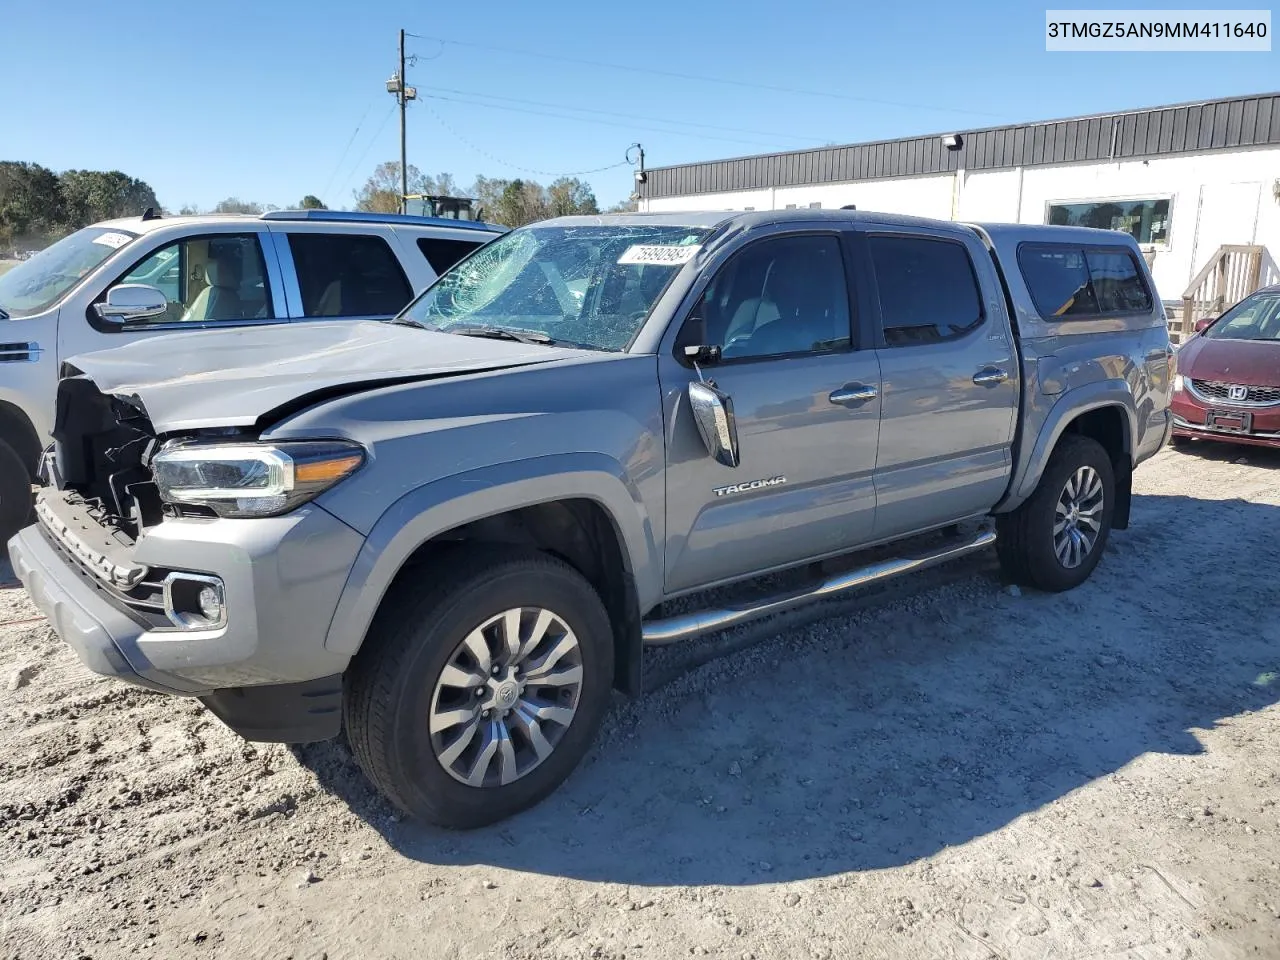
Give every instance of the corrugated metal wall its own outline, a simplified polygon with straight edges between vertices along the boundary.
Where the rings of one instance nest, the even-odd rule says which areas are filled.
[[[642,196],[652,198],[941,173],[963,168],[972,170],[1108,159],[1120,159],[1280,143],[1280,94],[1268,94],[1094,117],[958,132],[963,140],[960,149],[947,150],[936,135],[649,169],[646,183],[638,185]]]

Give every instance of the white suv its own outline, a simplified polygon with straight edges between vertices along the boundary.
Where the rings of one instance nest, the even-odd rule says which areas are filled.
[[[464,255],[506,231],[505,227],[472,221],[336,211],[277,211],[263,214],[162,218],[149,214],[86,226],[0,276],[0,543],[23,525],[30,509],[30,485],[42,448],[50,441],[56,386],[61,362],[67,358],[174,331],[198,328],[248,326],[330,318],[336,321],[390,317]]]

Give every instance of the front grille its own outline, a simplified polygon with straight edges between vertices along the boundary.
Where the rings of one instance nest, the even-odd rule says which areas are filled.
[[[163,599],[163,581],[170,571],[165,569],[149,568],[146,577],[127,589],[111,583],[99,576],[44,525],[40,524],[39,529],[44,538],[63,558],[81,579],[100,593],[119,610],[127,615],[145,629],[167,628],[173,626],[165,613]]]
[[[1280,387],[1260,386],[1244,386],[1245,396],[1239,399],[1232,399],[1232,389],[1239,390],[1242,386],[1219,381],[1192,380],[1193,389],[1204,398],[1233,404],[1270,405],[1280,403]]]

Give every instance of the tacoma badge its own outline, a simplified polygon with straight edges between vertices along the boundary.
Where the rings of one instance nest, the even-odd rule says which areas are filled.
[[[739,483],[713,488],[714,495],[718,497],[751,491],[763,488],[785,484],[787,480],[784,475],[775,477]]]

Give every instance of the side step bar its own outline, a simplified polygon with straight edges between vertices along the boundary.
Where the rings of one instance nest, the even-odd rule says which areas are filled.
[[[804,588],[755,601],[723,608],[703,610],[664,619],[644,622],[641,627],[643,644],[653,646],[670,644],[787,611],[814,601],[831,599],[854,589],[947,562],[982,550],[995,543],[996,533],[987,529],[970,540],[932,552],[882,561],[840,574]]]

